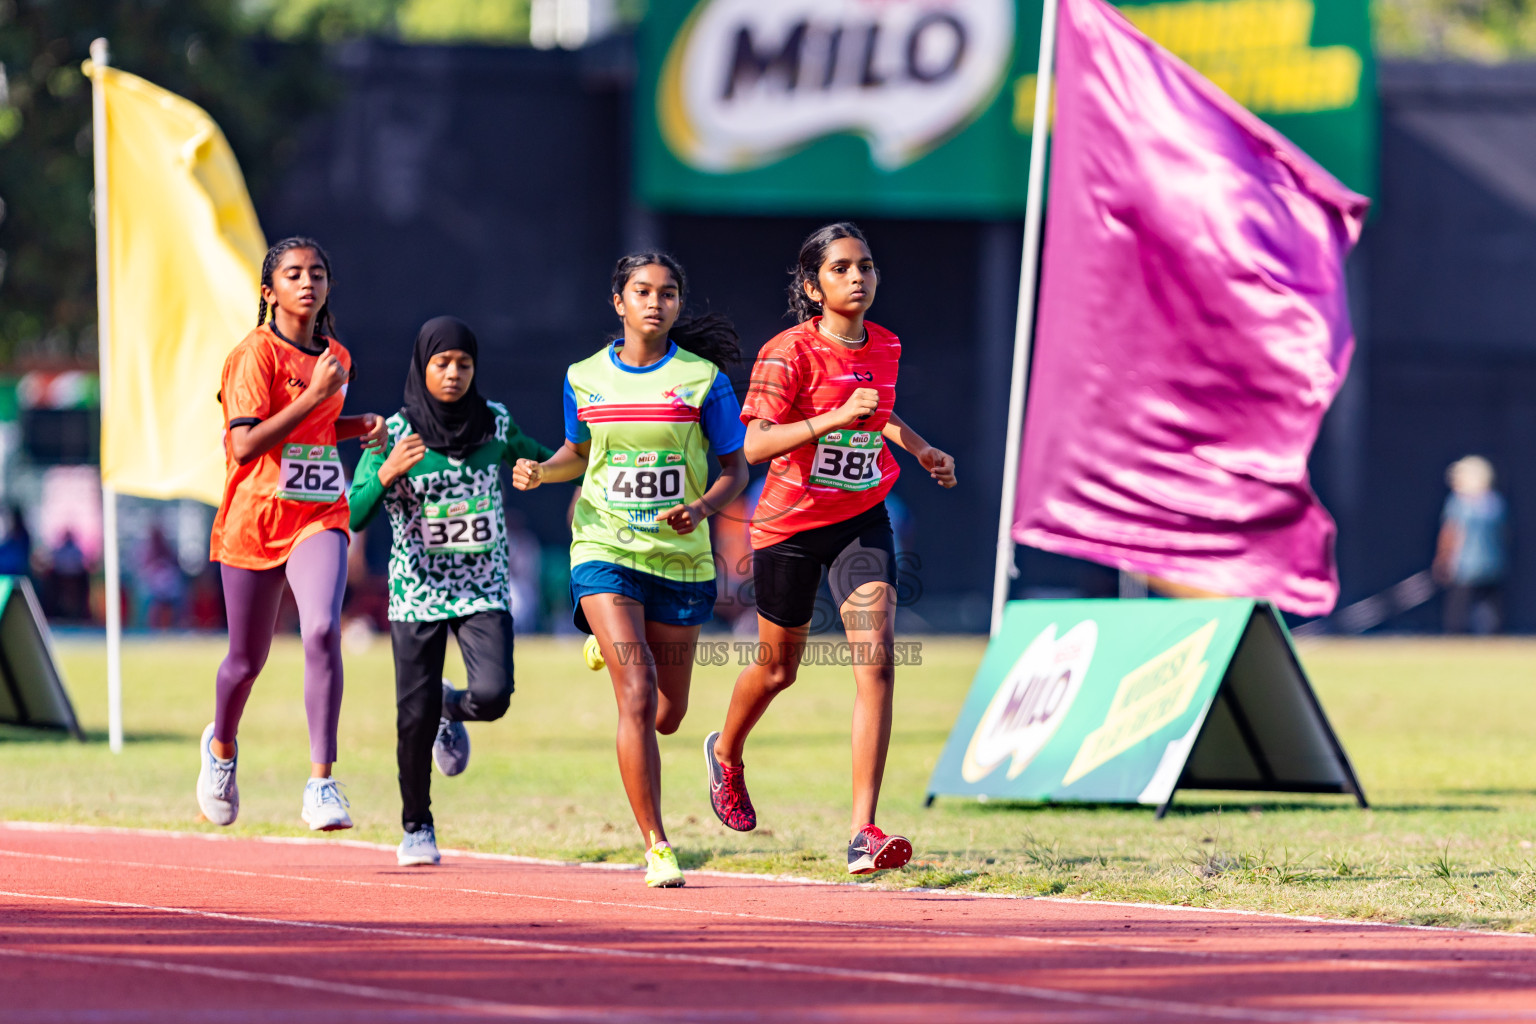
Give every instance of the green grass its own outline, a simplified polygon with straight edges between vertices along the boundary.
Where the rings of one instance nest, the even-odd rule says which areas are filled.
[[[924,811],[925,784],[983,651],[979,639],[925,640],[922,666],[901,670],[893,746],[882,805],[881,824],[915,837],[915,863],[873,884],[1187,904],[1441,925],[1536,931],[1536,727],[1536,642],[1337,640],[1305,648],[1302,656],[1374,804],[1362,813],[1347,798],[1186,793],[1161,823],[1147,809],[1050,807],[942,798]],[[461,779],[434,778],[435,810],[442,842],[450,846],[572,860],[639,861],[640,841],[621,791],[612,750],[614,706],[606,675],[586,671],[576,642],[530,638],[517,646],[519,692],[506,720],[471,728],[475,762]],[[99,644],[70,639],[60,654],[89,745],[0,727],[0,816],[17,819],[202,830],[192,795],[196,737],[211,714],[211,680],[223,648],[214,640],[130,640],[125,648],[127,747],[116,757],[105,746],[104,650]],[[735,669],[698,668],[692,707],[680,735],[662,738],[666,819],[684,866],[842,879],[848,793],[848,724],[853,690],[846,669],[813,668],[777,702],[754,737],[747,757],[761,829],[743,836],[719,827],[708,808],[699,749],[704,735],[721,721]],[[299,647],[286,639],[278,644],[242,723],[240,834],[306,834],[296,815],[307,762]],[[394,843],[398,838],[391,667],[386,639],[350,654],[337,775],[349,786],[358,838]]]

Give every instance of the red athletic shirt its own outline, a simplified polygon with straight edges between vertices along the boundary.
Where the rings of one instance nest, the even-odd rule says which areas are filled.
[[[774,459],[750,527],[752,546],[761,550],[799,532],[845,521],[881,503],[899,474],[899,466],[880,434],[893,411],[901,345],[894,333],[866,321],[868,341],[854,349],[825,338],[819,331],[820,316],[783,332],[765,345],[757,357],[741,416],[745,423],[758,418],[777,424],[807,420],[840,407],[858,388],[876,388],[880,394],[877,410],[863,421],[798,446]]]

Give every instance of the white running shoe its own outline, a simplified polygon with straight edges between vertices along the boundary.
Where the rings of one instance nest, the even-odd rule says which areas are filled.
[[[432,758],[438,769],[446,776],[455,776],[466,770],[470,755],[470,743],[466,728],[462,722],[448,718],[446,714],[446,707],[453,699],[454,689],[445,678],[442,685],[445,714],[441,719],[432,750]]]
[[[435,831],[431,825],[420,828],[415,832],[405,834],[397,849],[397,861],[400,866],[430,866],[440,864],[440,855],[435,842]]]
[[[347,811],[350,802],[340,793],[340,784],[332,778],[310,778],[305,786],[301,816],[313,831],[328,831],[352,828],[353,824]]]
[[[236,778],[236,768],[238,756],[238,742],[236,746],[236,757],[228,760],[217,758],[212,752],[210,746],[215,726],[211,721],[202,733],[200,748],[200,769],[196,786],[197,801],[204,817],[213,824],[227,826],[235,822],[239,809],[239,796]]]

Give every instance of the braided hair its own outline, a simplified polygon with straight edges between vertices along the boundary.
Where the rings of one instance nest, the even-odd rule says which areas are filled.
[[[273,284],[273,274],[284,254],[293,249],[308,249],[316,253],[325,268],[328,284],[333,280],[329,257],[320,244],[311,238],[300,236],[292,236],[279,241],[269,249],[263,261],[260,280],[261,285],[270,288]],[[335,337],[335,325],[333,316],[329,308],[329,287],[326,300],[316,315],[315,330],[317,335]],[[259,298],[258,327],[266,323],[268,319],[269,307],[264,295]],[[269,308],[274,320],[277,308],[273,306]]]
[[[670,332],[670,338],[681,348],[701,356],[723,370],[742,361],[739,335],[731,321],[721,314],[710,312],[698,316],[680,317]],[[686,297],[686,275],[677,260],[666,253],[647,252],[629,255],[619,260],[612,275],[611,286],[613,296],[621,296],[631,277],[644,266],[656,265],[666,268],[673,276],[678,286],[680,306]]]
[[[799,323],[803,323],[822,313],[822,305],[807,294],[804,286],[808,283],[820,292],[819,273],[826,260],[831,245],[840,239],[851,238],[860,242],[869,250],[869,244],[862,231],[854,223],[844,221],[827,225],[810,234],[802,244],[795,267],[790,270],[791,279],[788,289],[789,308],[787,314]]]

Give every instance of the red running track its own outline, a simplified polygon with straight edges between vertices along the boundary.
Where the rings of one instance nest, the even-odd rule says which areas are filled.
[[[1529,937],[1379,926],[1167,907],[978,897],[938,891],[890,891],[692,872],[686,889],[648,890],[638,873],[458,854],[437,868],[397,869],[391,850],[333,839],[276,841],[186,834],[76,829],[15,823],[0,826],[0,1020],[8,1024],[267,1024],[494,1020],[661,1024],[811,1021],[1117,1022],[1536,1021],[1536,942]]]

